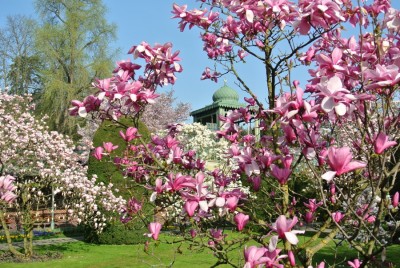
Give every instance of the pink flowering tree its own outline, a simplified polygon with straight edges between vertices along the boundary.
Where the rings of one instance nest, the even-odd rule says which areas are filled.
[[[120,213],[123,203],[121,198],[117,198],[113,193],[112,185],[96,184],[96,178],[88,178],[86,174],[86,168],[79,163],[80,157],[74,151],[74,146],[72,140],[54,131],[50,132],[45,123],[45,119],[37,120],[33,115],[34,106],[31,102],[30,97],[12,96],[5,94],[0,94],[0,134],[2,138],[0,142],[0,221],[5,232],[10,251],[18,258],[29,258],[33,255],[32,243],[35,218],[35,211],[42,209],[50,209],[53,190],[58,206],[62,200],[63,207],[68,213],[71,220],[88,224],[100,231],[104,228],[109,218],[107,211]],[[18,217],[24,232],[24,250],[22,254],[12,246],[10,233],[6,221],[7,217]]]
[[[190,110],[190,104],[181,102],[176,103],[176,97],[174,97],[174,91],[173,90],[163,93],[161,93],[156,102],[149,105],[145,108],[143,113],[141,117],[143,122],[151,132],[155,133],[158,131],[163,130],[169,125],[175,123],[181,123],[185,121],[189,116]]]
[[[227,253],[233,244],[242,245],[253,238],[259,245],[244,248],[245,267],[315,266],[314,255],[334,239],[341,239],[355,250],[360,258],[346,261],[350,267],[380,266],[386,257],[386,248],[392,244],[397,229],[399,195],[394,188],[400,167],[398,156],[400,131],[398,100],[399,96],[400,66],[400,13],[386,0],[376,0],[368,3],[345,0],[300,0],[295,3],[285,0],[240,1],[224,0],[202,0],[198,9],[189,10],[187,6],[173,5],[173,17],[178,20],[181,31],[195,27],[200,29],[206,55],[219,63],[219,70],[205,69],[201,79],[217,80],[221,73],[233,74],[241,88],[249,94],[247,107],[232,111],[220,119],[223,123],[217,135],[231,144],[225,154],[228,163],[235,161],[236,169],[227,173],[220,169],[208,172],[204,169],[205,164],[193,150],[184,149],[176,137],[179,126],[171,125],[166,136],[153,136],[151,143],[131,144],[141,138],[136,128],[128,126],[121,136],[130,145],[122,156],[112,158],[126,176],[149,190],[151,202],[164,213],[164,219],[157,219],[149,225],[150,236],[157,240],[162,225],[174,221],[184,227],[189,224],[191,228],[181,228],[183,237],[200,246],[209,248],[219,260],[215,264],[233,264]],[[136,74],[142,67],[128,60],[119,62],[113,77],[97,81],[98,93],[82,101],[74,101],[70,114],[84,116],[89,113],[100,118],[111,118],[117,122],[121,116],[130,116],[134,122],[147,104],[156,101],[156,87],[175,83],[175,73],[182,71],[177,52],[173,52],[171,44],[151,46],[143,42],[129,51],[134,57],[143,59],[146,63],[141,75]],[[250,57],[254,58],[265,71],[265,96],[258,98],[236,68]],[[264,213],[256,213],[257,200],[235,185],[239,181],[250,186],[255,194],[271,200],[272,206],[264,206]],[[255,120],[259,121],[261,136],[241,135],[237,122]],[[228,244],[223,230],[216,227],[231,221],[244,236]],[[125,206],[123,220],[128,221],[140,213],[137,199],[131,199]],[[296,69],[301,66],[308,67],[309,78],[305,86],[296,80]],[[112,146],[96,147],[96,158],[112,155]],[[317,231],[306,237],[300,225],[312,224]],[[300,184],[312,189],[306,197],[297,187]],[[299,170],[306,171],[307,177],[299,176]],[[205,239],[194,240],[195,235]]]

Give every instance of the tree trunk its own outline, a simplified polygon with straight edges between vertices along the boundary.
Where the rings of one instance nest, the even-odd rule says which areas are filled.
[[[6,238],[8,247],[10,252],[16,257],[21,259],[24,258],[24,254],[16,250],[16,249],[12,244],[11,236],[9,231],[8,226],[5,219],[5,215],[3,210],[0,210],[0,219],[3,229],[5,233]]]

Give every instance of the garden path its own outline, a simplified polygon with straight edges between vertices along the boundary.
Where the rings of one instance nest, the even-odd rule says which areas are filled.
[[[83,240],[83,237],[64,237],[62,238],[53,238],[38,240],[34,240],[33,243],[34,246],[50,245],[66,243],[81,241]],[[4,251],[9,249],[8,248],[7,243],[0,243],[0,251]],[[23,247],[23,242],[15,242],[12,244],[16,247]]]

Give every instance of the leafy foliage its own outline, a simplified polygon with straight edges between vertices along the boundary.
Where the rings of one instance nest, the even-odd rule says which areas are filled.
[[[86,242],[94,243],[98,244],[115,245],[123,245],[142,244],[148,240],[147,236],[142,235],[146,232],[146,227],[142,225],[142,228],[136,228],[132,226],[123,224],[119,222],[114,222],[106,227],[104,231],[100,233],[96,232],[91,228],[89,227],[85,229],[84,237]]]
[[[35,5],[42,22],[36,33],[35,39],[37,52],[41,55],[45,67],[42,72],[43,82],[43,88],[38,107],[41,114],[52,110],[52,115],[49,121],[50,128],[70,135],[76,133],[76,121],[68,116],[68,105],[72,99],[92,93],[91,83],[95,77],[103,77],[112,65],[112,55],[109,48],[110,41],[115,37],[115,26],[107,23],[105,17],[106,10],[101,1],[87,1],[75,0],[69,1],[55,0],[37,0]]]

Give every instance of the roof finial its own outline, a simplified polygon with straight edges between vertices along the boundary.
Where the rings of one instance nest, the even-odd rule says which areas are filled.
[[[227,80],[228,79],[224,78],[224,86],[227,86]]]

